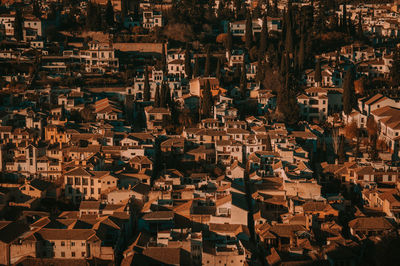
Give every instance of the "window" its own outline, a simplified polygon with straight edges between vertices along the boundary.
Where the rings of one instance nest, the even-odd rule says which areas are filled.
[[[81,246],[85,246],[85,242],[83,242],[82,241]]]
[[[84,257],[85,257],[85,252],[81,252],[81,256]]]
[[[75,246],[75,242],[72,241],[71,244],[71,246]]]
[[[61,257],[65,257],[65,252],[61,252]]]
[[[75,252],[71,252],[71,257],[75,257]]]
[[[65,246],[65,242],[63,241],[61,241],[61,246]]]

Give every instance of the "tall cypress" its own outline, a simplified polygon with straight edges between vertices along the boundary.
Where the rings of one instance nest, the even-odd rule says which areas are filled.
[[[207,80],[206,85],[203,92],[202,99],[202,114],[204,118],[209,118],[211,115],[213,104],[213,100],[209,80]]]
[[[252,26],[252,18],[250,14],[250,12],[248,12],[247,15],[245,29],[245,45],[248,50],[250,50],[252,46],[253,37]]]
[[[206,77],[209,77],[211,74],[211,58],[210,47],[208,44],[206,55],[205,65],[204,70],[205,68],[204,72],[204,76]]]
[[[283,116],[283,120],[288,123],[291,124],[298,122],[299,114],[298,105],[296,95],[297,85],[296,80],[291,72],[286,73],[286,78],[284,82],[278,95],[277,102],[277,106],[279,111]]]
[[[167,92],[167,87],[166,82],[162,82],[160,94],[160,107],[165,107],[163,108],[167,107],[167,96],[166,98]]]
[[[265,68],[262,62],[263,62],[261,58],[262,57],[259,57],[257,62],[257,66],[256,81],[258,82],[262,82],[264,79],[264,68]]]
[[[167,56],[165,48],[165,44],[163,42],[162,47],[161,62],[162,70],[164,75],[167,75],[168,71],[167,60]]]
[[[221,60],[219,57],[217,61],[216,73],[216,77],[221,84]]]
[[[345,144],[345,139],[343,135],[341,135],[339,139],[338,157],[338,160],[340,164],[342,164],[346,161]]]
[[[266,147],[266,151],[272,151],[272,147],[270,135],[268,133],[266,140],[266,145],[265,143]]]
[[[230,23],[228,23],[228,27],[226,43],[226,48],[229,54],[230,54],[233,48],[233,38],[230,26]]]
[[[320,59],[318,58],[316,63],[315,72],[314,72],[315,74],[314,79],[317,84],[317,86],[321,86],[322,78],[321,70]]]
[[[21,10],[22,9],[18,8],[16,10],[14,26],[14,35],[17,41],[21,41],[23,38],[23,20]]]
[[[247,82],[246,71],[246,67],[244,63],[242,65],[242,70],[240,80],[240,90],[242,98],[245,98],[247,93]]]
[[[305,60],[305,38],[304,34],[302,34],[299,46],[298,55],[298,66],[300,71],[304,70]]]
[[[147,65],[145,68],[145,72],[144,76],[145,74],[144,87],[144,101],[150,101],[151,96],[150,93],[150,92],[149,75]]]
[[[399,48],[394,52],[392,65],[390,69],[390,75],[391,85],[394,87],[399,87],[400,85],[400,48]]]
[[[264,55],[267,49],[268,30],[267,20],[267,16],[264,16],[262,25],[262,29],[260,34],[259,49],[259,53],[260,55]]]
[[[194,78],[198,77],[200,75],[199,71],[200,73],[199,59],[197,58],[195,58],[195,62],[194,66],[193,75]]]
[[[121,0],[121,17],[123,21],[128,14],[129,10],[129,5],[128,0]]]
[[[285,27],[286,32],[285,43],[285,49],[290,53],[292,53],[294,51],[293,40],[293,31],[292,14],[291,5],[289,5],[288,10],[286,14],[286,20]]]
[[[190,80],[192,77],[192,70],[190,54],[189,47],[190,46],[186,45],[185,56],[185,71],[186,75]]]
[[[353,76],[353,69],[349,68],[346,73],[345,76],[343,84],[343,94],[342,98],[343,104],[343,110],[346,116],[347,116],[351,113],[355,99],[354,83]]]
[[[112,0],[108,0],[106,7],[105,13],[105,17],[107,25],[108,26],[110,27],[113,26],[114,22],[114,12],[113,7],[111,1]]]
[[[347,30],[347,8],[345,3],[344,2],[343,7],[342,23],[341,25],[343,32],[346,32]]]
[[[166,81],[165,86],[164,95],[165,107],[171,107],[172,100],[171,97],[171,93],[169,84]]]
[[[160,107],[160,89],[159,84],[157,84],[156,89],[154,103],[154,107]]]

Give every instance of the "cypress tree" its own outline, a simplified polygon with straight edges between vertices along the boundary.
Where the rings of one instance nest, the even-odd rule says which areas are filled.
[[[121,17],[123,22],[125,18],[128,14],[129,10],[129,5],[128,0],[121,0]]]
[[[217,60],[216,75],[216,77],[221,84],[221,76],[222,78],[221,73],[221,60],[219,57]]]
[[[292,20],[292,11],[290,6],[286,14],[286,21],[285,28],[286,32],[285,43],[285,49],[290,53],[292,53],[294,49],[293,42],[293,24],[291,18]]]
[[[342,164],[346,161],[345,146],[345,139],[343,135],[341,135],[339,139],[338,157],[339,163]]]
[[[241,75],[241,65],[236,65],[235,70],[234,68],[233,79],[235,83],[240,81]]]
[[[113,26],[114,22],[114,12],[112,4],[110,0],[108,0],[106,7],[105,13],[105,17],[108,28],[109,27]]]
[[[160,107],[160,88],[158,83],[156,87],[155,98],[154,103],[154,107]]]
[[[272,147],[270,135],[268,133],[266,140],[266,151],[272,151]]]
[[[256,81],[261,82],[264,80],[264,67],[262,63],[261,57],[258,58],[257,66]]]
[[[246,71],[246,67],[244,63],[243,62],[242,69],[240,80],[240,90],[242,98],[245,98],[247,93],[247,82]]]
[[[230,54],[233,48],[233,38],[230,26],[230,23],[228,23],[228,29],[226,43],[226,48],[229,53]]]
[[[206,77],[209,77],[211,74],[211,59],[210,46],[207,47],[206,58],[205,65],[204,70],[205,68],[204,72],[204,76]]]
[[[360,11],[359,13],[359,19],[358,23],[357,34],[360,39],[362,39],[364,35],[362,26],[362,15]]]
[[[41,11],[40,6],[38,0],[34,0],[32,3],[33,14],[38,18],[41,18]]]
[[[195,61],[193,73],[193,77],[195,77],[195,78],[199,76],[200,73],[198,72],[200,71],[199,66],[199,59],[197,58],[195,58]]]
[[[399,87],[400,85],[400,48],[398,48],[394,53],[392,65],[390,69],[390,73],[391,85],[394,87]]]
[[[249,11],[247,14],[246,22],[245,35],[245,45],[248,51],[249,50],[250,50],[252,46],[253,35],[252,28],[252,19]]]
[[[347,30],[347,10],[346,5],[344,2],[343,7],[342,23],[341,25],[343,32],[346,32]]]
[[[21,41],[23,38],[23,20],[21,10],[22,9],[18,8],[16,10],[14,26],[14,35],[17,41]]]
[[[145,68],[145,72],[144,76],[145,74],[144,87],[144,101],[150,101],[151,96],[150,93],[150,92],[149,75],[147,65]]]
[[[165,90],[164,94],[165,93],[164,97],[165,101],[165,107],[171,107],[172,103],[171,94],[170,88],[168,83],[165,83]]]
[[[377,161],[379,158],[379,154],[377,148],[377,135],[373,135],[371,136],[370,147],[370,157],[372,161]]]
[[[277,106],[279,111],[283,116],[284,121],[289,124],[293,124],[298,122],[298,117],[299,113],[297,100],[296,95],[296,86],[295,79],[292,73],[288,72],[286,75],[286,78],[283,85],[278,95],[277,102]]]
[[[318,57],[316,64],[315,71],[315,75],[314,79],[317,84],[317,86],[321,86],[322,78],[321,69],[320,60]]]
[[[162,70],[165,76],[166,75],[168,74],[167,60],[166,57],[167,57],[165,48],[165,44],[163,43],[162,47],[161,62]]]
[[[304,70],[305,60],[305,37],[303,33],[302,35],[299,46],[298,57],[298,66],[300,71]]]
[[[343,101],[343,110],[346,116],[347,116],[351,113],[355,98],[354,86],[353,75],[353,69],[349,68],[346,73],[345,76],[343,84],[343,97],[342,95]]]
[[[165,82],[162,82],[160,94],[160,107],[165,107],[163,108],[167,107],[167,97],[166,99],[167,91],[167,87]]]
[[[208,118],[211,116],[211,112],[213,105],[213,100],[211,92],[211,88],[210,85],[209,80],[207,80],[205,88],[203,92],[202,99],[203,99],[202,104],[202,113],[204,118]]]
[[[259,54],[262,55],[264,55],[267,50],[267,45],[268,33],[267,18],[265,15],[263,19],[262,30],[260,34],[259,50]]]
[[[190,80],[192,77],[192,70],[190,54],[189,50],[189,46],[187,45],[186,44],[185,59],[185,71],[186,75]]]

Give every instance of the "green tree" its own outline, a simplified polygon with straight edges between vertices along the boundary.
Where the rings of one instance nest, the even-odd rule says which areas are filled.
[[[21,10],[21,8],[17,8],[16,11],[15,15],[14,30],[14,35],[17,41],[21,41],[23,38],[23,20]]]
[[[354,83],[353,78],[353,69],[349,68],[346,73],[345,76],[343,84],[343,94],[342,98],[343,104],[343,110],[346,116],[348,116],[352,111],[355,99]]]
[[[265,67],[261,58],[262,57],[259,57],[257,62],[257,66],[256,81],[258,82],[262,82],[264,80],[265,76]]]
[[[166,58],[167,56],[165,48],[165,44],[162,45],[161,63],[162,70],[165,76],[166,74],[167,76],[168,71],[167,62],[167,58]]]
[[[145,77],[144,84],[144,101],[150,101],[151,96],[150,93],[149,75],[148,71],[148,68],[146,65],[145,70],[145,74],[144,72]]]
[[[129,4],[128,0],[121,0],[121,17],[123,22],[124,20],[128,14],[129,10]]]
[[[203,92],[202,99],[202,104],[201,106],[202,110],[202,114],[204,118],[208,118],[211,117],[213,105],[213,99],[211,91],[209,80],[207,80],[206,85]]]
[[[316,64],[314,75],[315,75],[314,79],[317,84],[317,86],[321,86],[322,80],[322,76],[321,69],[320,60],[318,57]]]
[[[32,3],[32,11],[34,15],[38,18],[41,18],[41,8],[39,3],[38,0],[33,0]]]
[[[342,164],[346,161],[346,157],[345,148],[346,145],[344,136],[342,134],[339,139],[338,156],[339,163]]]
[[[191,58],[190,55],[189,47],[190,46],[186,45],[185,56],[185,69],[186,77],[187,75],[188,79],[191,79],[192,77],[193,72],[192,74]]]
[[[165,103],[165,107],[167,107],[167,106],[171,108],[173,105],[173,101],[171,97],[171,93],[169,84],[166,81],[165,83],[164,98]]]
[[[197,58],[195,58],[195,61],[193,73],[193,77],[195,77],[195,78],[199,76],[200,75],[200,71],[199,67],[200,69],[199,63],[199,59]]]
[[[244,62],[242,65],[242,70],[240,80],[240,90],[242,98],[245,98],[247,94],[247,84],[246,71],[246,67]]]
[[[305,60],[305,37],[303,33],[302,35],[299,46],[298,57],[298,66],[300,71],[302,71],[304,70]]]
[[[233,48],[233,38],[229,22],[228,25],[227,35],[226,42],[226,49],[230,54]]]
[[[250,12],[248,12],[247,15],[245,27],[245,46],[249,52],[252,46],[253,39],[252,22],[252,18],[250,14]]]
[[[293,37],[293,32],[292,15],[291,8],[289,8],[286,15],[286,21],[285,28],[286,32],[285,43],[285,50],[289,52],[290,53],[294,52]]]
[[[268,27],[267,22],[268,24],[267,17],[268,16],[264,16],[262,25],[262,29],[260,34],[259,49],[259,54],[263,56],[267,50],[268,36]]]
[[[205,64],[204,71],[204,75],[205,77],[209,77],[211,74],[211,57],[210,46],[207,47],[207,48]]]
[[[221,60],[219,57],[217,60],[216,75],[216,77],[221,84],[222,79],[221,70]]]
[[[160,107],[162,107],[166,108],[167,106],[167,86],[166,82],[162,82],[160,94]]]
[[[398,49],[394,52],[392,65],[390,69],[390,77],[391,85],[394,87],[399,87],[400,85],[400,48],[396,48]]]
[[[108,27],[112,27],[114,24],[114,12],[113,7],[111,1],[112,0],[108,0],[105,11],[105,19]]]
[[[377,140],[378,136],[376,135],[372,135],[371,138],[369,145],[370,145],[370,150],[369,148],[370,153],[370,157],[372,161],[377,161],[379,158],[379,154],[377,148]]]
[[[265,143],[266,147],[266,151],[271,151],[273,150],[272,147],[270,135],[268,134],[266,138],[266,145]]]
[[[161,106],[160,103],[160,89],[159,84],[157,84],[156,89],[154,103],[154,107],[156,107],[156,108]]]
[[[283,121],[289,124],[294,124],[298,122],[299,116],[299,109],[296,96],[297,87],[298,85],[295,78],[291,72],[286,73],[286,78],[282,86],[277,98],[277,106],[278,110],[282,115]]]

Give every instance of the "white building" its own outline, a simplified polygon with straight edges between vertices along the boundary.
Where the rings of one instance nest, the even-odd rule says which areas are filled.
[[[158,27],[162,27],[163,25],[162,12],[158,11],[150,10],[145,10],[147,11],[143,11],[143,28],[148,29],[152,29],[157,26]]]
[[[98,41],[90,41],[88,50],[82,50],[79,55],[81,62],[85,64],[85,70],[88,72],[96,72],[103,73],[107,71],[117,72],[119,67],[119,63],[118,58],[115,58],[115,49],[108,43],[102,43]]]
[[[310,88],[305,90],[305,94],[302,94],[297,97],[300,108],[300,113],[303,119],[308,121],[313,120],[322,121],[326,119],[329,115],[333,113],[338,112],[342,109],[342,89],[324,88]]]

